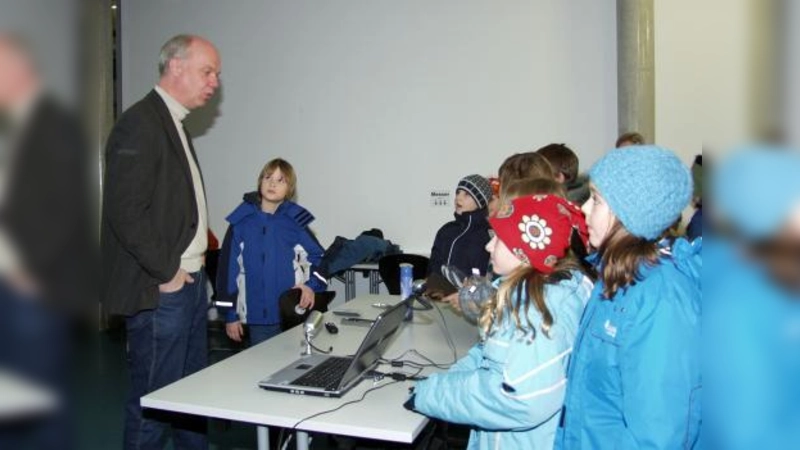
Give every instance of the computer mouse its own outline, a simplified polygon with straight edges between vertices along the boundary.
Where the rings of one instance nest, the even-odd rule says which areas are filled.
[[[329,321],[324,323],[324,325],[327,330],[330,334],[336,334],[340,331],[339,330],[335,323]]]

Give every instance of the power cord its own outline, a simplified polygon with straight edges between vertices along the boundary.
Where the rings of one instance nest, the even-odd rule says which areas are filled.
[[[445,363],[447,364],[438,363],[415,349],[409,349],[396,358],[390,359],[381,358],[378,362],[389,365],[393,367],[402,367],[406,366],[419,369],[422,368],[433,367],[444,370],[448,369],[453,364]],[[415,355],[426,362],[422,363],[408,359],[404,359],[408,353]]]
[[[452,351],[453,359],[451,365],[456,363],[458,359],[457,356],[457,352],[446,320],[439,306],[435,302],[431,302],[437,311],[439,315],[442,320],[442,324],[444,328],[444,334],[449,346]]]
[[[422,369],[412,374],[398,373],[381,374],[380,372],[372,371],[372,373],[380,374],[392,378],[392,381],[372,387],[364,391],[358,399],[351,400],[331,409],[322,411],[306,417],[293,424],[291,428],[292,430],[296,430],[299,425],[306,421],[320,416],[338,411],[347,406],[358,403],[364,400],[369,393],[383,388],[387,386],[402,382],[408,380],[423,379],[417,376],[421,373]]]
[[[413,375],[400,372],[382,373],[374,370],[369,373],[373,375],[374,382],[379,382],[386,377],[392,378],[389,382],[372,387],[364,391],[359,398],[341,404],[334,408],[316,413],[301,419],[292,425],[291,429],[296,430],[298,426],[304,422],[320,416],[338,411],[347,406],[363,401],[369,393],[391,385],[407,381],[419,381],[428,377],[418,377],[425,367],[434,367],[442,369],[446,369],[457,362],[457,352],[446,319],[438,305],[434,302],[419,302],[424,306],[419,310],[429,310],[435,308],[440,316],[444,334],[449,347],[452,351],[453,361],[449,364],[438,364],[415,349],[407,350],[397,358],[390,360],[381,357],[378,362],[387,363],[394,367],[401,367],[407,365],[418,370]],[[415,354],[427,362],[427,364],[422,364],[412,361],[407,361],[400,359],[409,353]],[[284,430],[282,427],[278,441],[278,448],[282,448]],[[316,350],[326,354],[332,351],[332,347],[328,352],[318,349],[309,342],[310,346]]]
[[[368,376],[369,376],[376,382],[381,380],[387,377],[399,382],[406,381],[420,381],[428,378],[425,376],[419,376],[423,369],[419,368],[415,373],[411,374],[403,372],[392,372],[386,373],[375,370],[369,372]]]
[[[402,367],[406,365],[413,368],[417,368],[421,369],[427,367],[434,367],[440,369],[445,370],[457,362],[457,353],[446,319],[439,306],[434,302],[429,302],[430,309],[436,309],[441,319],[442,331],[445,337],[447,343],[452,352],[452,362],[448,363],[439,363],[435,362],[431,359],[415,349],[409,349],[396,358],[392,359],[380,358],[379,362],[390,365],[394,367]],[[402,359],[409,353],[413,353],[428,363],[419,363],[415,361],[407,360]]]

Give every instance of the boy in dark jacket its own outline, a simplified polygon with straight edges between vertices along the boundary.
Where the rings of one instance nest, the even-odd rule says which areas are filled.
[[[438,230],[431,252],[429,267],[429,273],[441,273],[441,267],[445,265],[452,265],[468,276],[476,268],[482,276],[486,274],[489,260],[489,254],[485,248],[490,239],[487,217],[487,206],[493,194],[490,184],[487,179],[476,174],[463,177],[458,184],[456,191],[455,204],[455,220],[447,223]]]

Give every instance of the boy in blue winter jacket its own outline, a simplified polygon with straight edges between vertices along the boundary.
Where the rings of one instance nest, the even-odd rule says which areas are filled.
[[[489,241],[489,225],[487,219],[487,207],[493,196],[493,192],[488,180],[480,175],[474,174],[464,177],[459,181],[456,191],[454,220],[443,225],[437,233],[431,251],[428,273],[441,273],[442,266],[450,265],[456,267],[466,276],[470,275],[476,269],[484,276],[487,272],[489,256],[484,247]]]
[[[325,252],[308,227],[314,218],[310,212],[290,200],[295,196],[296,178],[293,167],[283,159],[274,159],[265,165],[259,176],[258,191],[245,194],[244,201],[226,218],[230,225],[225,236],[221,252],[217,285],[219,300],[231,302],[233,306],[223,310],[226,323],[226,333],[232,340],[240,342],[244,334],[243,322],[248,324],[250,345],[254,345],[280,333],[280,317],[278,301],[282,293],[294,287],[301,290],[300,308],[311,308],[314,303],[314,293],[324,290],[325,282],[314,275],[309,276],[297,264],[304,254],[311,266],[318,265]]]

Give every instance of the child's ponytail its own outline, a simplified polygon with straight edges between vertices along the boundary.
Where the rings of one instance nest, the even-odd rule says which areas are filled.
[[[535,338],[537,331],[530,322],[529,313],[532,302],[542,319],[541,331],[549,338],[549,333],[554,320],[545,300],[545,285],[554,284],[572,277],[573,271],[580,270],[580,266],[574,258],[568,256],[560,260],[551,274],[544,274],[529,265],[522,265],[504,279],[493,298],[485,304],[479,323],[485,335],[489,336],[495,327],[504,321],[505,315],[509,313],[517,329],[532,334]],[[520,317],[520,310],[525,318],[525,324]]]

